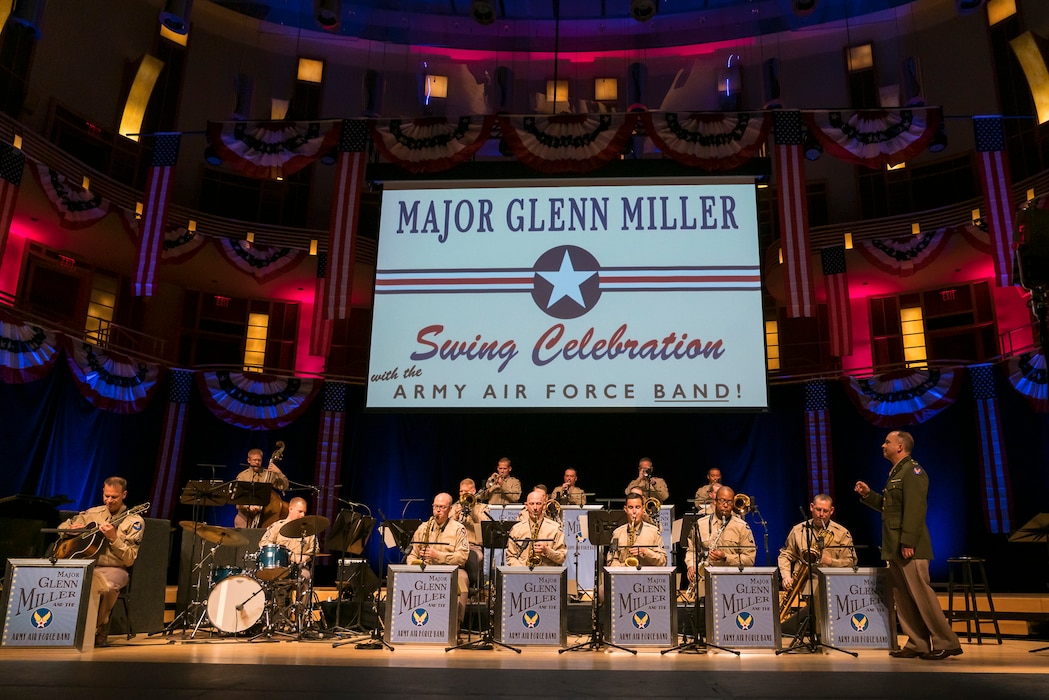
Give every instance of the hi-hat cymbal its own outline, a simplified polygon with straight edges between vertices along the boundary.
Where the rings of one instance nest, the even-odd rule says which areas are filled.
[[[285,523],[281,528],[279,532],[281,536],[292,538],[300,538],[314,535],[327,529],[330,524],[330,520],[324,516],[314,515],[312,516],[307,516]]]
[[[247,538],[235,529],[225,527],[209,525],[192,521],[180,521],[180,525],[185,531],[194,532],[203,540],[214,543],[235,546],[243,546],[248,544]]]

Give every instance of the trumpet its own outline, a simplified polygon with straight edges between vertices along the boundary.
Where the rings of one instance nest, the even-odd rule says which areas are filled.
[[[660,512],[662,504],[660,500],[654,497],[649,497],[644,503],[644,512],[657,528],[657,533],[662,534],[662,527],[660,515]]]
[[[497,485],[501,485],[502,480],[498,472],[493,472],[486,482],[484,488],[476,494],[476,500],[484,500],[489,495],[488,492]]]

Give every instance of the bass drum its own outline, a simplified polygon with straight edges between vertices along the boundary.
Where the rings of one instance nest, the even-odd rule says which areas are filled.
[[[209,594],[207,602],[207,613],[212,626],[224,633],[233,634],[247,631],[259,622],[263,615],[266,603],[266,597],[260,584],[254,578],[244,575],[234,575],[226,578],[217,583]]]

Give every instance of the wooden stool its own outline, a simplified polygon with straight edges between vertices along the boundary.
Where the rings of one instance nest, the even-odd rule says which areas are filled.
[[[981,620],[993,622],[997,644],[1003,644],[990,590],[987,581],[983,558],[963,556],[948,559],[949,573],[947,593],[948,599],[948,609],[947,618],[950,625],[956,620],[965,620],[967,641],[971,642],[973,625],[978,643],[982,645]],[[955,566],[961,567],[961,580],[959,585],[965,601],[965,612],[954,612]],[[985,594],[989,611],[982,616],[977,605],[977,591]],[[980,583],[975,582],[973,567],[977,567]]]

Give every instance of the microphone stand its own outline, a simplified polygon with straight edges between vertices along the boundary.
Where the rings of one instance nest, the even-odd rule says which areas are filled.
[[[392,653],[395,649],[390,643],[386,641],[382,633],[383,622],[378,612],[379,597],[383,588],[382,580],[384,552],[386,548],[385,542],[380,542],[379,573],[380,577],[378,589],[372,594],[372,611],[376,620],[376,624],[367,635],[332,643],[332,648],[336,648],[353,643],[356,649],[389,649]],[[381,509],[379,509],[380,522],[379,529],[381,533],[383,525],[387,520]],[[341,596],[336,603],[341,605]]]
[[[453,646],[446,647],[446,652],[458,649],[488,651],[493,650],[496,645],[520,654],[522,649],[501,642],[495,639],[494,628],[496,590],[495,589],[495,575],[496,571],[494,563],[495,550],[505,547],[509,529],[513,523],[495,520],[489,515],[490,521],[482,522],[482,557],[485,548],[488,552],[488,560],[489,576],[487,582],[486,610],[488,618],[488,624],[478,639]]]

